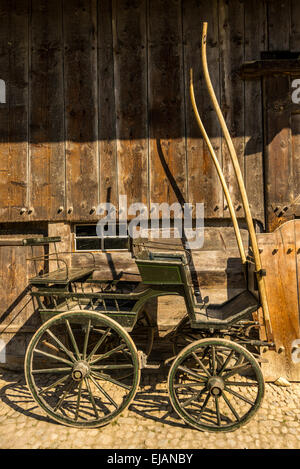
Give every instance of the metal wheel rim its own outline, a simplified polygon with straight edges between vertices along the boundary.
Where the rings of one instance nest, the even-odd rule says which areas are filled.
[[[168,377],[168,391],[171,403],[176,413],[187,423],[197,429],[212,432],[224,432],[233,431],[247,423],[252,416],[256,413],[260,406],[264,395],[264,381],[262,373],[258,363],[250,352],[240,345],[225,339],[203,339],[198,341],[193,344],[189,345],[182,350],[174,361],[170,369]],[[255,374],[257,382],[257,395],[248,412],[238,420],[235,418],[230,424],[218,425],[218,423],[210,424],[204,423],[201,417],[199,422],[188,412],[184,409],[175,391],[177,383],[174,382],[178,369],[189,355],[201,348],[210,346],[228,348],[229,354],[233,351],[233,353],[242,354],[244,358],[248,361],[248,365]],[[228,393],[228,386],[216,400],[218,400]],[[242,366],[243,360],[238,360],[238,366]],[[206,387],[201,385],[203,389]]]
[[[109,423],[116,418],[130,405],[136,394],[140,379],[140,364],[137,350],[134,343],[128,333],[114,320],[100,313],[90,312],[85,312],[83,316],[82,311],[63,312],[50,319],[41,326],[32,338],[28,346],[25,357],[25,376],[27,385],[31,393],[33,398],[42,409],[52,418],[56,421],[65,425],[82,428],[95,428]],[[132,363],[132,385],[128,393],[119,406],[115,410],[105,417],[97,418],[90,422],[82,421],[74,421],[57,414],[49,406],[42,397],[38,395],[38,390],[32,372],[32,364],[34,349],[45,332],[52,325],[59,322],[62,323],[65,319],[69,320],[74,317],[80,319],[84,316],[84,320],[89,319],[95,321],[114,331],[125,343],[128,348]],[[86,377],[81,381],[86,380]],[[70,371],[66,373],[71,374]]]

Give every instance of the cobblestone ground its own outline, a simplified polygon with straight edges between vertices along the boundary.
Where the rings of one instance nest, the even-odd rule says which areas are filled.
[[[300,449],[300,383],[294,383],[285,388],[267,384],[265,398],[259,411],[246,425],[234,432],[219,434],[201,432],[189,427],[175,414],[170,406],[166,386],[166,377],[156,373],[144,373],[139,390],[131,406],[116,420],[106,427],[90,430],[81,430],[64,426],[50,420],[34,402],[26,386],[23,373],[0,372],[0,449],[7,449],[121,449],[234,449]]]

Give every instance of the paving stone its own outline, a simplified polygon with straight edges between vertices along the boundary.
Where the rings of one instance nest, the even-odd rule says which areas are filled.
[[[15,374],[3,374],[0,380],[0,394],[5,395],[5,400],[0,401],[0,449],[53,449],[92,448],[129,449],[138,448],[163,449],[242,448],[254,449],[281,448],[298,449],[300,445],[300,411],[299,407],[300,391],[300,383],[295,383],[289,388],[278,388],[270,384],[266,384],[266,393],[264,401],[259,411],[244,427],[229,433],[217,433],[201,432],[188,426],[177,416],[169,402],[166,384],[160,375],[158,384],[154,381],[159,378],[154,374],[146,376],[144,382],[145,386],[138,391],[136,398],[130,408],[125,410],[120,417],[109,425],[96,429],[77,429],[58,424],[49,419],[42,410],[33,402],[24,382],[21,377]]]

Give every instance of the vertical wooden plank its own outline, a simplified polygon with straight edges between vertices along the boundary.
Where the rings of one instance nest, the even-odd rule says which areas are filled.
[[[294,199],[300,195],[300,114],[291,114],[291,122],[292,144],[292,151],[293,173],[293,195]]]
[[[158,203],[166,202],[170,204],[174,202],[181,203],[187,201],[186,172],[185,126],[184,111],[184,86],[183,79],[181,1],[177,0],[149,0],[148,7],[148,31],[149,45],[148,49],[149,67],[148,71],[149,123],[150,194],[151,202]]]
[[[8,98],[10,95],[10,77],[9,56],[11,52],[10,27],[10,14],[9,1],[2,1],[0,4],[0,17],[2,25],[0,32],[0,59],[1,79],[4,80],[6,87],[6,103],[0,104],[0,195],[1,201],[0,214],[1,220],[7,220],[9,217],[9,190],[10,174],[9,169],[10,165],[9,144],[9,111]],[[26,192],[23,196],[23,204],[25,204],[26,196]]]
[[[290,0],[291,2],[291,7],[290,5],[291,13],[291,22],[290,43],[290,50],[299,52],[300,48],[300,4],[298,0]]]
[[[252,216],[263,224],[265,223],[264,210],[264,192],[263,169],[263,127],[262,104],[262,85],[260,80],[255,80],[251,81],[245,81],[245,167],[245,182]],[[245,61],[260,60],[260,52],[266,50],[267,40],[267,29],[266,6],[265,1],[257,0],[250,0],[244,3],[245,27]]]
[[[126,195],[128,205],[135,202],[147,203],[148,196],[147,192],[148,184],[148,145],[147,138],[148,134],[147,117],[147,61],[146,18],[146,0],[116,0],[113,2],[114,46],[115,53],[114,58],[115,86],[117,125],[118,178],[118,189],[120,195]]]
[[[295,245],[296,265],[297,283],[297,287],[298,307],[298,318],[299,330],[300,328],[300,220],[296,219],[295,221],[294,219],[294,227]],[[300,337],[300,331],[299,333],[298,340]],[[299,364],[298,367],[300,368]],[[299,374],[300,376],[300,371]]]
[[[6,103],[0,104],[0,197],[1,201],[0,214],[0,220],[23,220],[27,215],[20,210],[27,205],[27,188],[28,120],[28,0],[15,0],[11,1],[1,0],[0,5],[0,19],[1,23],[0,34],[0,78],[6,82]]]
[[[32,3],[31,22],[31,72],[30,95],[30,206],[33,210],[31,219],[54,219],[65,217],[65,165],[64,140],[63,56],[62,19],[62,4],[60,0],[55,0],[50,3],[46,0],[37,0]]]
[[[281,275],[284,291],[286,305],[285,318],[285,324],[286,332],[285,334],[286,348],[290,350],[293,340],[300,338],[299,307],[298,287],[297,264],[297,237],[296,232],[300,227],[300,223],[294,220],[285,223],[275,232],[281,242],[282,248],[279,252],[280,256],[279,260],[281,267]]]
[[[291,124],[290,103],[290,77],[286,76],[272,76],[263,79],[264,88],[265,127],[266,149],[265,172],[267,219],[267,230],[272,231],[284,221],[276,216],[284,205],[288,205],[293,199],[293,173]],[[270,51],[285,50],[289,50],[290,42],[291,0],[282,0],[284,1],[268,2],[268,47]]]
[[[300,114],[292,114],[291,118],[292,132],[292,144],[293,166],[293,172],[294,176],[293,180],[294,192],[294,198],[300,194]],[[300,5],[299,1],[295,0],[291,0],[291,26],[290,47],[291,51],[300,51]],[[299,104],[297,107],[299,108]]]
[[[93,209],[98,203],[98,120],[97,111],[97,49],[96,32],[97,16],[95,0],[63,0],[63,20],[65,53],[64,54],[65,118],[67,208],[69,219],[89,220],[94,214]]]
[[[203,140],[194,115],[189,94],[189,76],[190,68],[193,68],[195,94],[201,117],[217,156],[221,164],[221,135],[216,116],[211,104],[204,80],[200,59],[201,55],[201,33],[204,21],[208,21],[208,34],[207,57],[212,82],[218,99],[220,87],[219,76],[219,48],[218,15],[218,1],[214,0],[210,2],[192,0],[183,2],[183,36],[186,108],[187,158],[189,199],[189,203],[205,202],[205,217],[223,217],[223,191],[214,165],[206,144]]]
[[[265,279],[265,284],[267,297],[274,340],[278,351],[279,346],[285,346],[286,322],[286,301],[284,289],[284,284],[282,280],[282,267],[280,261],[283,247],[280,237],[275,233],[268,233],[264,234],[258,234],[258,240],[261,251],[261,257],[263,265],[267,272]],[[267,359],[268,363],[262,365],[264,377],[268,381],[274,381],[281,376],[290,379],[285,356],[285,353],[278,353],[274,351],[269,351],[262,356]]]
[[[244,3],[237,0],[226,0],[219,3],[220,57],[221,104],[222,110],[231,136],[233,141],[243,176],[244,176],[244,136],[245,132],[244,83],[240,78],[238,74],[239,69],[244,60]],[[238,217],[243,216],[243,212],[239,190],[229,152],[224,137],[222,143],[222,152],[223,170]],[[225,204],[224,216],[229,216],[229,211],[225,200]]]
[[[293,185],[293,170],[292,147],[291,123],[290,102],[290,76],[271,76],[263,78],[264,84],[265,133],[265,144],[266,148],[265,155],[265,166],[266,208],[267,230],[272,231],[282,222],[281,218],[276,215],[281,212],[282,207],[288,205],[293,199],[294,190]]]
[[[293,341],[300,338],[299,305],[299,276],[297,260],[298,242],[299,244],[298,234],[300,226],[299,220],[291,220],[281,226],[273,233],[259,235],[260,247],[262,250],[262,258],[267,274],[265,278],[265,282],[272,326],[277,353],[270,351],[265,356],[270,362],[263,367],[268,379],[274,380],[281,376],[293,381],[299,380],[300,376],[300,365],[293,362],[292,355]]]
[[[297,197],[300,193],[300,114],[292,114],[291,118],[292,122],[292,143],[293,165],[293,172],[294,176],[293,180],[294,192],[294,197]],[[290,47],[291,51],[295,51],[299,52],[300,48],[300,5],[299,1],[295,0],[291,0],[291,26]]]
[[[278,51],[289,50],[290,42],[290,33],[291,11],[291,0],[277,0],[273,1],[267,1],[268,13],[268,45],[270,51]]]
[[[112,21],[112,4],[111,0],[98,1],[98,82],[99,116],[99,141],[100,169],[99,173],[100,199],[101,202],[109,202],[117,206],[118,202],[117,165],[116,123],[115,95],[114,91],[115,87],[114,80],[114,57],[113,44]]]

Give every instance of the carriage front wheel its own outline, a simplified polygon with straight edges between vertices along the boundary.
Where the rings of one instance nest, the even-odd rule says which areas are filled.
[[[51,318],[41,326],[31,339],[25,357],[25,377],[33,398],[50,417],[63,424],[76,427],[93,428],[109,423],[130,405],[136,393],[140,378],[140,368],[137,350],[128,333],[114,320],[100,313],[85,311],[73,311],[59,314]]]
[[[183,349],[172,364],[168,377],[168,391],[173,408],[184,421],[197,429],[211,432],[224,431],[232,431],[244,424],[253,416],[260,406],[264,393],[264,380],[260,367],[253,355],[240,345],[225,339],[211,338],[196,341]]]

